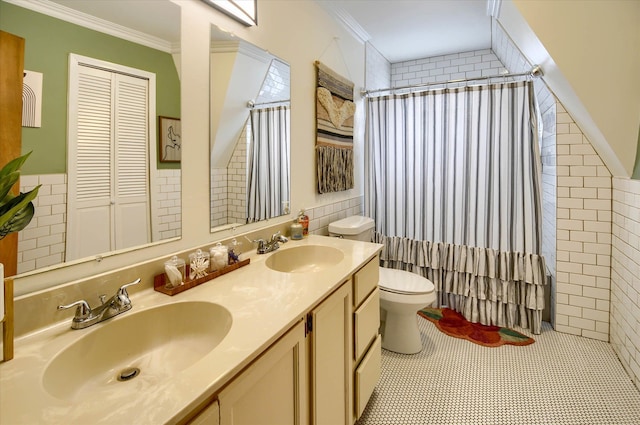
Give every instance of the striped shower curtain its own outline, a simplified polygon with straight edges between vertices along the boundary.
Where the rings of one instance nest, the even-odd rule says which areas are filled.
[[[545,266],[541,251],[540,173],[536,107],[531,82],[518,82],[368,98],[365,158],[365,213],[376,221],[375,239],[384,245],[381,260],[384,266],[417,272],[434,282],[439,295],[439,304],[460,311],[469,321],[501,326],[523,326],[539,334],[544,300]]]
[[[250,114],[251,124],[251,139],[248,147],[247,192],[247,223],[259,221],[274,217],[284,215],[284,203],[288,204],[290,197],[290,136],[289,132],[290,110],[289,106],[281,106],[272,108],[252,109]]]

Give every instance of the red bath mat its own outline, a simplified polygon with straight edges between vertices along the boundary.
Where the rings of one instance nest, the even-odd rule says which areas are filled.
[[[468,340],[479,345],[490,347],[497,347],[506,344],[520,346],[532,344],[535,340],[525,335],[511,329],[497,326],[490,326],[477,323],[472,323],[466,320],[460,313],[448,308],[425,308],[417,313],[422,317],[434,323],[440,331],[450,336]]]

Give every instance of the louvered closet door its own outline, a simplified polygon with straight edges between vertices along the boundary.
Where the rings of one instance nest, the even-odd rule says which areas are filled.
[[[148,80],[116,74],[115,145],[115,178],[114,182],[115,198],[115,250],[140,245],[150,242],[150,215],[148,209],[149,202],[148,173],[148,126],[147,122],[148,112]]]
[[[70,87],[70,133],[68,174],[67,243],[66,261],[150,242],[148,179],[148,86],[146,80],[79,65],[76,87]]]
[[[110,251],[112,244],[112,201],[111,176],[113,172],[111,141],[113,136],[112,129],[113,80],[111,73],[91,68],[81,67],[76,87],[70,87],[70,114],[76,113],[76,117],[71,116],[70,123],[71,129],[69,145],[67,231],[67,244],[66,261]],[[75,143],[72,137],[75,123]]]

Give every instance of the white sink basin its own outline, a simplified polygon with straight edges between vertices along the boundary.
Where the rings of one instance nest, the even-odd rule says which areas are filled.
[[[344,259],[344,255],[341,250],[331,247],[315,245],[305,245],[303,246],[293,247],[274,252],[265,262],[266,266],[272,270],[289,273],[309,273],[318,272],[330,267],[333,267]]]
[[[132,310],[116,318],[103,322],[58,353],[47,366],[43,375],[43,386],[48,393],[57,398],[64,399],[93,398],[122,389],[124,385],[141,392],[148,385],[155,385],[189,367],[214,349],[229,332],[233,318],[227,309],[217,304],[206,302],[178,302],[136,312]],[[84,330],[74,330],[80,334]]]

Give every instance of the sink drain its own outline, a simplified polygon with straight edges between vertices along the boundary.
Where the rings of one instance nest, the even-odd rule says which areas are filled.
[[[117,380],[122,382],[130,380],[136,377],[140,374],[140,369],[135,367],[131,367],[123,370],[119,372],[117,376]]]

